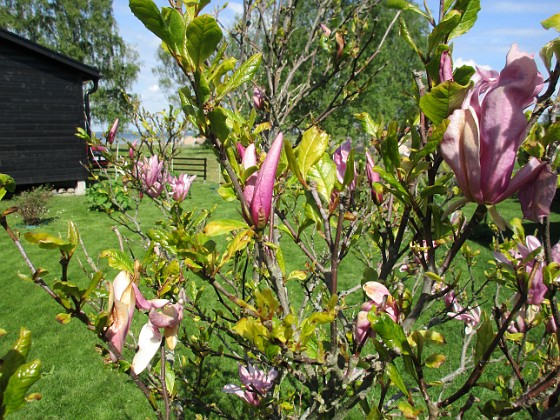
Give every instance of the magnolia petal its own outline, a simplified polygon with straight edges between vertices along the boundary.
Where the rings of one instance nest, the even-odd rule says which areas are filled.
[[[439,72],[440,82],[442,83],[446,81],[453,80],[453,67],[451,57],[449,54],[449,51],[445,50],[446,51],[442,51],[440,59],[440,67]]]
[[[472,109],[458,109],[453,112],[449,119],[450,123],[446,131],[440,144],[440,149],[444,159],[456,175],[457,182],[465,197],[469,201],[481,201],[479,177],[477,182],[477,169],[480,174],[479,160],[478,137],[478,121]],[[473,190],[476,194],[477,198],[474,197]]]
[[[388,289],[382,284],[378,282],[371,281],[367,282],[363,285],[363,289],[367,296],[373,301],[376,306],[382,305],[385,298],[386,297],[390,299],[391,295]]]
[[[543,79],[537,69],[536,63],[531,55],[519,51],[514,44],[508,54],[505,67],[500,74],[497,86],[489,90],[483,100],[480,113],[480,131],[481,153],[480,157],[485,201],[492,204],[498,202],[495,197],[503,195],[509,184],[515,163],[518,149],[524,139],[527,128],[527,120],[523,111],[528,106],[534,101],[536,95],[542,88]]]
[[[130,284],[132,282],[130,274],[127,271],[123,270],[116,276],[113,282],[113,287],[114,295],[116,300],[121,300],[123,294],[125,290]]]
[[[176,325],[172,327],[169,327],[164,329],[164,335],[168,349],[172,351],[174,350],[178,342],[178,336],[179,324]]]
[[[540,172],[535,181],[527,183],[524,187],[520,189],[518,196],[520,201],[524,217],[534,222],[539,222],[542,217],[547,217],[550,213],[550,207],[555,196],[558,175],[550,169],[550,165],[546,165]]]
[[[132,282],[132,286],[134,290],[134,294],[136,299],[136,305],[139,309],[144,310],[150,310],[164,307],[165,305],[169,303],[169,299],[155,299],[147,300],[143,295],[136,284]]]
[[[242,162],[243,168],[246,170],[254,166],[257,166],[257,161],[255,145],[256,144],[252,143],[243,151]]]
[[[161,344],[162,336],[158,329],[153,326],[149,321],[148,323],[143,326],[138,338],[138,350],[132,361],[132,369],[136,374],[140,374],[148,365],[157,352]]]
[[[223,392],[231,394],[234,394],[242,398],[244,398],[244,390],[240,387],[236,385],[232,384],[226,384],[222,389]]]
[[[265,227],[270,215],[272,204],[272,199],[276,174],[277,169],[283,146],[283,134],[279,133],[273,143],[258,173],[256,181],[253,199],[251,202],[250,209],[252,220],[258,230]],[[248,149],[245,153],[246,156]]]
[[[106,338],[118,352],[120,356],[130,327],[130,322],[128,306],[119,301],[115,301],[111,315],[113,322],[104,334]],[[113,352],[111,348],[110,350],[111,360],[115,361],[118,359],[118,355]]]
[[[109,144],[113,144],[118,128],[119,123],[119,119],[117,117],[108,133],[107,137],[107,141]]]
[[[529,184],[535,181],[546,164],[545,162],[541,162],[535,158],[531,158],[509,181],[507,188],[493,198],[493,202],[489,204],[495,204],[501,202]]]

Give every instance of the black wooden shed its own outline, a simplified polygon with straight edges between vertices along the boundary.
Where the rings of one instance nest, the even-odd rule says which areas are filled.
[[[87,163],[87,149],[85,141],[75,136],[77,127],[86,128],[89,124],[89,95],[95,91],[100,77],[98,70],[11,33],[0,29],[0,173],[10,174],[18,185],[50,183],[65,183],[85,181],[87,177],[87,172],[83,165]],[[84,94],[83,86],[88,81],[90,86]]]

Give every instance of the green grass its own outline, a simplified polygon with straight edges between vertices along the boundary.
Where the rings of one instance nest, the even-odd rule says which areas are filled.
[[[67,325],[58,324],[54,319],[60,308],[36,286],[20,279],[16,273],[29,274],[28,269],[5,233],[0,233],[0,242],[3,252],[0,261],[0,283],[2,287],[2,303],[0,307],[0,327],[8,330],[8,335],[0,340],[0,354],[4,354],[16,338],[20,326],[25,326],[33,332],[33,342],[30,357],[42,359],[44,377],[33,387],[33,391],[43,393],[43,399],[27,406],[12,418],[30,419],[57,418],[66,419],[153,418],[152,410],[142,394],[125,374],[120,373],[110,365],[106,365],[95,349],[100,342],[76,320]],[[108,269],[104,260],[99,260],[97,256],[101,250],[119,246],[112,229],[113,222],[103,214],[88,211],[85,197],[60,197],[52,198],[48,223],[36,229],[25,228],[18,215],[9,216],[11,226],[22,235],[27,231],[43,231],[64,235],[68,220],[73,220],[77,225],[90,256],[108,273],[115,272]],[[195,183],[186,206],[203,209],[219,205],[213,217],[241,219],[237,206],[225,204],[217,194],[217,184],[209,181]],[[48,268],[49,283],[59,274],[56,251],[41,250],[23,241],[24,246],[37,266]],[[469,243],[482,251],[472,272],[476,282],[483,278],[486,261],[493,258],[487,246],[491,236],[487,228],[481,226],[477,232],[477,242]],[[341,289],[346,288],[361,282],[363,267],[352,255],[341,264]],[[288,271],[301,267],[305,259],[293,245],[283,247]],[[140,212],[150,227],[162,215],[145,199]],[[454,320],[440,327],[450,344],[462,339]],[[234,369],[230,362],[220,366],[220,376],[215,380],[217,393]],[[519,213],[519,203],[511,200],[500,206],[500,210],[507,219]],[[448,361],[437,374],[454,369],[453,360],[461,349],[449,344],[444,351],[449,351]],[[553,244],[558,240],[560,217],[556,212],[553,217]],[[243,410],[243,404],[231,396],[221,396],[221,400]],[[79,264],[75,260],[70,275],[71,279],[83,278]],[[10,206],[12,202],[8,200],[0,202],[0,211]],[[487,299],[490,300],[494,289],[487,288]],[[135,334],[142,321],[136,316]],[[534,225],[526,224],[527,233],[532,233]],[[360,300],[362,296],[358,293],[348,300]],[[81,262],[87,264],[81,251],[78,256]],[[488,378],[495,374],[495,370],[489,370]],[[211,154],[198,148],[197,153]],[[460,270],[467,271],[463,265]]]

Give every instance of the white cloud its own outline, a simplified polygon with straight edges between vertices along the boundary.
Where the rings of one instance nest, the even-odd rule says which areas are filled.
[[[243,4],[231,2],[227,5],[226,9],[237,15],[241,15],[243,12]]]
[[[160,90],[159,85],[155,84],[153,85],[151,85],[148,89],[148,91],[154,93],[159,91]]]
[[[475,61],[471,59],[466,60],[460,57],[456,59],[454,59],[454,63],[453,63],[455,68],[465,65],[473,67],[477,67],[489,70],[492,69],[490,66],[484,64],[480,64]]]

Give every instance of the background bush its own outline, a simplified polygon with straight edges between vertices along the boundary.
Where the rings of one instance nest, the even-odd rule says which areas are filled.
[[[15,204],[23,220],[26,225],[37,225],[44,221],[45,218],[49,211],[49,203],[51,196],[50,188],[47,186],[40,186],[30,190],[21,192],[15,199]]]

